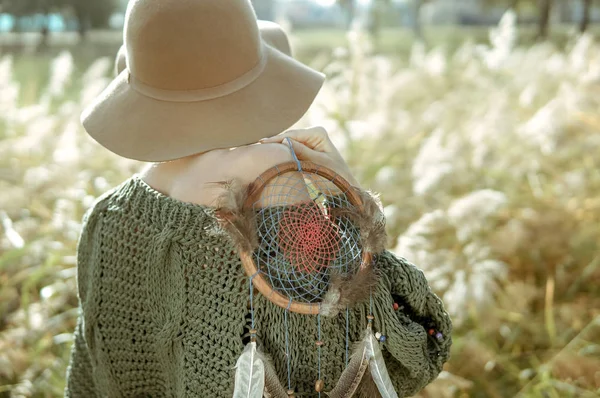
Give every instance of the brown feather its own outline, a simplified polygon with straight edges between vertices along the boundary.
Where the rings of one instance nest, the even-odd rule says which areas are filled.
[[[383,208],[378,196],[373,193],[355,188],[361,199],[362,205],[359,212],[352,208],[332,209],[333,215],[337,217],[347,217],[353,221],[359,227],[363,249],[368,252],[376,254],[384,251],[387,243],[387,235],[385,227],[385,217],[383,212]]]
[[[376,287],[378,280],[378,276],[373,266],[369,265],[360,269],[359,272],[349,279],[342,280],[339,286],[340,296],[339,305],[344,308],[349,307],[366,300],[370,297],[371,290]]]
[[[379,196],[371,192],[361,190],[360,193],[363,204],[361,211],[358,214],[358,223],[361,233],[361,239],[365,250],[372,253],[379,253],[385,250],[387,239],[387,235],[385,227],[385,218],[382,205]]]
[[[340,377],[334,389],[330,392],[326,393],[330,398],[349,398],[353,397],[362,381],[369,364],[366,347],[364,343],[360,343],[355,349],[348,365]]]
[[[341,310],[366,300],[369,296],[372,288],[377,286],[378,276],[374,269],[373,264],[366,264],[358,273],[352,276],[332,275],[331,286],[323,301],[321,308],[321,314],[325,316],[336,316]],[[361,211],[356,212],[353,208],[332,209],[332,216],[337,217],[349,217],[359,228],[363,250],[372,253],[379,253],[385,249],[387,237],[385,229],[385,219],[380,201],[377,196],[369,192],[355,188],[361,199],[362,204]]]
[[[228,232],[238,249],[247,252],[251,252],[258,246],[255,219],[255,215],[252,209],[245,206],[246,201],[253,188],[253,184],[243,187],[236,179],[231,181],[219,182],[213,183],[221,186],[224,192],[217,200],[217,207],[216,214],[223,228]]]
[[[359,385],[358,392],[358,398],[382,398],[382,396],[378,389],[378,388],[369,372],[366,372],[366,376],[362,380],[361,384]]]
[[[337,274],[332,275],[330,287],[321,305],[320,313],[324,316],[336,316],[340,311],[353,306],[366,300],[370,297],[371,290],[377,286],[378,276],[373,266],[369,264],[359,270],[359,272],[351,276],[344,276]]]

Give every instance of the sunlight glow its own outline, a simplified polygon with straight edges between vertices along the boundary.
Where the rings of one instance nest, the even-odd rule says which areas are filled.
[[[315,0],[315,1],[319,6],[326,7],[330,7],[336,4],[336,0]]]

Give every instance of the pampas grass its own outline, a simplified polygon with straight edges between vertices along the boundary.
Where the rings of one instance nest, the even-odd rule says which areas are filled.
[[[492,35],[489,46],[480,46],[468,41],[454,52],[415,45],[407,57],[384,56],[370,51],[373,47],[360,31],[349,36],[347,48],[335,49],[319,61],[330,78],[302,123],[325,125],[365,187],[381,193],[386,215],[390,249],[421,267],[455,321],[453,353],[442,377],[423,392],[422,397],[485,397],[594,396],[600,392],[600,252],[600,116],[600,45],[589,35],[574,40],[563,52],[548,42],[522,47],[513,20],[509,15]],[[9,55],[0,59],[0,396],[61,397],[76,316],[75,247],[83,214],[97,196],[138,170],[140,164],[113,156],[86,136],[77,122],[82,108],[105,87],[112,70],[111,59],[100,59],[87,70],[79,70],[66,52],[54,60],[48,83],[34,89],[23,74]]]

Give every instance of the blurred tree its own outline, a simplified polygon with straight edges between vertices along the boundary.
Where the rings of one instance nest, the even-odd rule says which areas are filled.
[[[369,32],[376,42],[379,38],[383,18],[391,3],[391,0],[372,0],[371,2],[369,28]]]
[[[29,15],[38,14],[48,15],[53,12],[59,12],[67,15],[69,10],[77,20],[79,28],[79,33],[83,39],[89,28],[103,28],[107,26],[110,17],[119,7],[119,0],[13,0],[0,0],[3,12],[12,14],[17,18]],[[41,26],[42,40],[42,44],[46,43],[49,32],[48,25],[46,17],[46,22]]]
[[[552,7],[554,0],[484,0],[484,4],[491,5],[506,5],[508,9],[512,8],[518,13],[519,6],[526,3],[532,3],[538,6],[538,32],[537,34],[539,39],[546,39],[548,35],[549,25]]]
[[[384,20],[386,19],[386,14],[390,11],[390,7],[393,5],[391,0],[372,0],[370,12],[369,31],[375,40],[377,40]],[[432,0],[412,0],[411,2],[412,6],[411,27],[417,39],[423,41],[424,39],[421,18],[421,14],[423,6]]]
[[[483,0],[483,5],[488,7],[495,6],[506,6],[506,11],[513,10],[518,17],[519,13],[520,6],[526,3],[535,3],[536,0]]]
[[[538,0],[539,13],[538,26],[538,39],[546,39],[548,35],[548,30],[551,12],[552,6],[552,0]]]
[[[92,29],[105,28],[108,24],[111,15],[119,9],[119,1],[115,0],[103,0],[99,1],[81,0],[55,0],[62,2],[73,11],[74,15],[78,22],[80,36],[83,39],[90,28]]]
[[[590,12],[592,1],[593,0],[583,0],[583,11],[582,18],[579,25],[579,29],[581,33],[585,32],[586,31],[589,24],[590,16]]]
[[[346,29],[350,29],[352,26],[355,19],[356,9],[356,0],[337,0],[337,2],[344,13],[346,18]]]
[[[2,12],[11,14],[16,17],[17,21],[14,26],[15,31],[20,31],[22,27],[22,17],[30,15],[41,14],[46,16],[42,21],[40,32],[42,35],[41,45],[46,45],[47,43],[49,33],[48,20],[47,16],[55,6],[55,0],[1,0],[0,3]]]
[[[418,40],[424,41],[423,29],[422,28],[421,13],[423,5],[431,1],[432,0],[413,0],[413,6],[412,27],[415,35]]]

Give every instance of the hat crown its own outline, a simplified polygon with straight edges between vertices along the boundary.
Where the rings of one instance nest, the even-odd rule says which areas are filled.
[[[128,6],[124,34],[128,57],[128,67],[131,74],[139,81],[149,86],[165,90],[199,90],[215,87],[231,82],[247,73],[260,63],[262,46],[255,14],[249,0],[131,0]]]

